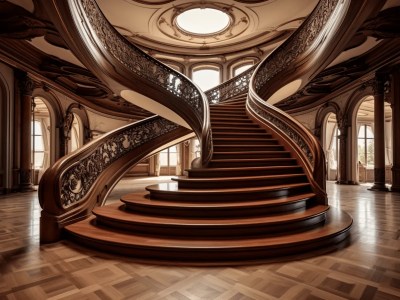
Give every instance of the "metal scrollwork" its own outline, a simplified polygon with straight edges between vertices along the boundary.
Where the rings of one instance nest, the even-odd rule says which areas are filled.
[[[278,50],[273,52],[268,58],[263,61],[254,77],[253,81],[255,91],[259,92],[266,83],[278,73],[288,68],[294,61],[294,60],[307,51],[316,39],[318,35],[329,19],[340,0],[330,0],[328,1],[320,1],[312,14],[293,35],[286,40]]]
[[[251,77],[256,67],[255,65],[244,72],[235,77],[228,81],[216,87],[205,92],[206,95],[210,104],[217,104],[225,101],[237,95],[247,92],[248,90]]]
[[[249,106],[260,116],[264,119],[275,125],[275,126],[281,130],[297,144],[307,158],[311,165],[314,165],[314,158],[311,150],[308,144],[304,140],[302,136],[298,134],[294,129],[284,122],[278,117],[274,115],[270,112],[266,110],[261,109],[256,105],[252,101]]]
[[[166,66],[160,62],[148,55],[138,48],[129,42],[117,32],[113,26],[106,20],[96,3],[92,0],[81,0],[80,2],[85,12],[91,27],[101,42],[106,48],[117,60],[131,71],[143,78],[155,84],[164,88],[169,92],[185,101],[192,107],[202,116],[203,112],[202,95],[195,85],[183,75]]]
[[[141,145],[178,128],[178,125],[165,119],[157,119],[159,120],[153,121],[129,128],[112,136],[94,149],[91,153],[68,168],[61,176],[61,205],[65,208],[69,207],[83,199],[101,173],[106,168],[119,158],[128,153],[133,149]]]

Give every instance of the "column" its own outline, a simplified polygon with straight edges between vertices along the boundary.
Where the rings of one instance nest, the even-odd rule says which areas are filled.
[[[388,191],[388,190],[385,184],[385,142],[384,121],[385,123],[384,114],[384,79],[382,75],[376,75],[374,87],[374,184],[369,190],[382,191]]]
[[[338,119],[338,127],[340,131],[340,135],[338,136],[339,142],[339,162],[338,179],[336,183],[339,184],[348,184],[347,159],[347,146],[348,140],[347,142],[348,132],[348,125],[347,118],[345,117],[341,117],[343,118]]]
[[[400,66],[393,69],[391,76],[390,87],[390,95],[392,110],[392,135],[393,155],[392,178],[392,183],[391,192],[400,192]]]
[[[32,152],[31,145],[31,133],[32,111],[32,94],[34,87],[34,83],[29,77],[25,76],[19,79],[20,103],[21,103],[20,136],[20,161],[19,184],[19,191],[28,191],[32,190],[32,175],[31,156]]]

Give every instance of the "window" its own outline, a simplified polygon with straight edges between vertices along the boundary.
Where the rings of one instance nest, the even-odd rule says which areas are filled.
[[[44,141],[42,129],[42,124],[40,121],[36,120],[32,123],[32,143],[33,155],[32,160],[33,168],[35,169],[39,169],[43,168],[44,160]]]
[[[369,125],[364,124],[360,126],[358,134],[358,161],[366,168],[373,168],[374,164],[374,136],[372,127]]]
[[[192,80],[204,91],[206,91],[220,84],[220,71],[215,69],[201,69],[193,71]]]
[[[242,65],[234,69],[234,73],[233,76],[235,77],[247,70],[253,66],[253,64],[244,64],[246,65]]]
[[[160,166],[163,167],[175,167],[177,164],[177,146],[172,146],[171,148],[165,149],[160,152]]]

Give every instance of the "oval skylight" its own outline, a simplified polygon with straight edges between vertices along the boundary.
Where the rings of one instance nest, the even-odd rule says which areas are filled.
[[[220,10],[211,8],[193,8],[185,11],[177,16],[176,22],[180,29],[187,32],[192,34],[203,35],[209,35],[217,33],[222,31],[227,28],[230,24],[230,19],[229,15]]]

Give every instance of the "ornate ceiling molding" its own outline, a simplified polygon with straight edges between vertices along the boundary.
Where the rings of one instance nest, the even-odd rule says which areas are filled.
[[[39,84],[42,83],[62,91],[66,95],[77,101],[85,106],[100,112],[120,117],[132,119],[142,119],[152,114],[141,108],[134,105],[118,96],[114,95],[111,90],[86,69],[62,60],[56,57],[48,55],[40,51],[25,41],[13,39],[4,39],[0,37],[0,59],[17,68],[25,71],[32,75]]]
[[[174,6],[164,11],[157,19],[157,27],[160,32],[172,39],[182,42],[186,42],[190,43],[192,47],[196,45],[200,45],[200,49],[209,47],[216,43],[230,40],[242,34],[249,27],[249,16],[242,10],[236,7],[228,5],[224,3],[212,2],[206,4],[202,2],[189,2],[178,6]],[[195,34],[182,30],[177,23],[177,17],[184,12],[196,8],[212,8],[226,13],[230,19],[230,23],[227,28],[220,32],[213,34]]]

